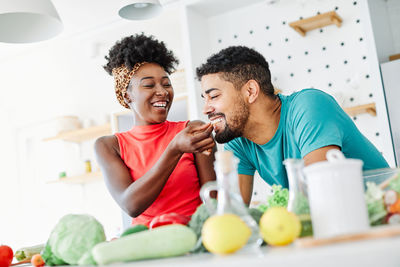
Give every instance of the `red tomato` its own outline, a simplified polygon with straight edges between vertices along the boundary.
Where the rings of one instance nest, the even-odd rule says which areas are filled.
[[[164,225],[173,224],[181,224],[185,225],[190,221],[190,217],[188,216],[182,215],[175,213],[167,213],[169,214],[165,214],[158,216],[154,217],[150,223],[149,226],[150,230],[151,229]]]
[[[13,259],[13,251],[10,247],[5,245],[1,245],[0,248],[0,267],[6,267],[10,266]]]

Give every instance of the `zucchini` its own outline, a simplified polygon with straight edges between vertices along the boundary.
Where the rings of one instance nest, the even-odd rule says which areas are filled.
[[[40,244],[40,245],[31,246],[18,249],[15,253],[14,256],[18,261],[31,260],[32,256],[36,254],[40,254],[42,250],[43,250],[45,246],[44,244]]]
[[[158,227],[152,230],[144,231],[128,235],[112,241],[99,243],[92,248],[92,255],[95,261],[100,265],[118,262],[125,262],[137,260],[159,258],[169,257],[182,255],[187,253],[195,246],[197,238],[195,233],[188,226],[177,224]]]

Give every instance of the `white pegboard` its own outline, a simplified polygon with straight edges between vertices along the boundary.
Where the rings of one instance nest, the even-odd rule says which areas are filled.
[[[262,3],[243,8],[219,15],[207,18],[210,46],[212,54],[230,45],[244,45],[254,48],[265,56],[270,65],[272,81],[275,86],[287,94],[306,88],[316,88],[333,95],[342,107],[349,107],[379,101],[375,96],[376,93],[383,93],[374,90],[371,80],[372,75],[379,75],[379,73],[371,73],[365,37],[363,30],[360,3],[356,1],[341,0],[329,1],[316,0],[306,1],[288,1],[280,0],[272,4]],[[393,153],[391,142],[387,140],[382,140],[380,132],[389,129],[381,129],[378,122],[382,116],[386,116],[386,112],[381,112],[377,110],[378,116],[374,117],[368,114],[362,114],[352,118],[362,133],[381,151],[384,156]],[[289,26],[290,22],[333,10],[336,11],[343,20],[341,28],[333,25],[307,32],[306,37],[300,35]],[[257,182],[254,189],[256,194],[262,184]]]

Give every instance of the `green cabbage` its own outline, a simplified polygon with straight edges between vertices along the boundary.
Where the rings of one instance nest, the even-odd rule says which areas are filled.
[[[52,253],[59,259],[71,265],[77,265],[82,256],[86,257],[89,255],[85,254],[95,245],[106,240],[103,226],[93,217],[89,215],[80,215],[70,214],[61,218],[60,220],[51,233],[48,242]]]

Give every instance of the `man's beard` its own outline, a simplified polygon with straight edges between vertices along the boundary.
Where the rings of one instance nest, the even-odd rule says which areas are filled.
[[[232,116],[230,125],[227,121],[225,116],[224,114],[225,120],[225,126],[223,131],[218,133],[219,134],[215,134],[215,140],[219,143],[226,143],[234,139],[234,138],[241,137],[243,134],[244,128],[247,122],[249,115],[249,109],[246,105],[244,101],[240,99],[239,103],[237,103],[238,108],[233,112],[235,115]]]

